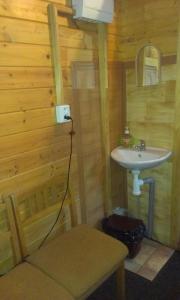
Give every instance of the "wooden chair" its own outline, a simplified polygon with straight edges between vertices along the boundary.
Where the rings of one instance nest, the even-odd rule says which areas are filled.
[[[22,261],[19,244],[18,235],[16,228],[14,216],[10,199],[8,198],[4,200],[1,200],[0,205],[0,271],[1,275],[3,275],[0,279],[0,298],[4,300],[36,300],[41,299],[46,300],[50,300],[54,299],[59,300],[73,300],[74,298],[59,284],[54,281],[48,276],[36,268],[27,263],[23,263],[16,265]],[[6,273],[5,275],[2,273]]]
[[[16,198],[14,194],[10,195],[12,206],[13,204],[13,211],[15,212],[15,216],[17,224],[17,229],[20,240],[20,245],[21,249],[22,257],[25,257],[30,254],[37,249],[55,221],[56,217],[61,205],[61,201],[63,194],[63,187],[59,185],[59,177],[49,181],[44,185],[39,186],[17,197]],[[63,207],[61,219],[57,223],[54,229],[49,238],[52,239],[56,235],[65,231],[69,230],[73,225],[78,223],[77,209],[76,204],[78,207],[78,201],[74,202],[70,193],[69,193]]]
[[[117,275],[117,299],[121,300],[125,300],[124,287],[124,260],[128,252],[127,248],[122,243],[87,225],[79,225],[68,231],[58,235],[52,240],[40,249],[34,249],[32,254],[32,248],[27,245],[28,243],[32,245],[34,241],[28,241],[27,236],[27,222],[23,222],[22,218],[21,205],[23,201],[28,201],[20,198],[11,197],[20,239],[21,248],[28,263],[40,270],[47,275],[57,283],[61,285],[76,299],[85,299],[114,272],[116,271]],[[36,213],[31,215],[31,220],[38,220],[38,224],[44,224],[43,219],[44,214],[41,213],[37,218]],[[23,199],[28,199],[30,197],[25,197]],[[26,208],[27,203],[24,203]],[[29,222],[28,226],[31,227]],[[37,248],[37,243],[35,243],[36,247]],[[33,234],[29,236],[33,237]]]
[[[15,222],[13,214],[11,207],[11,200],[7,198],[7,202],[0,198],[0,275],[6,273],[21,261],[21,255],[19,243],[17,233]]]

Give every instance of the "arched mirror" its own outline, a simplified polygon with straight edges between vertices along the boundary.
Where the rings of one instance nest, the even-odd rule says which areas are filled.
[[[140,86],[145,86],[156,85],[160,83],[160,70],[161,66],[160,59],[160,52],[157,48],[152,45],[146,45],[140,49],[137,55],[136,62],[136,75],[137,85]]]

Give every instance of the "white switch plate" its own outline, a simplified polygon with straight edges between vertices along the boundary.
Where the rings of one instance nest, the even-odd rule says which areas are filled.
[[[68,116],[70,116],[70,105],[57,105],[56,108],[56,119],[57,123],[65,123],[70,121],[71,120],[67,120],[63,117]]]

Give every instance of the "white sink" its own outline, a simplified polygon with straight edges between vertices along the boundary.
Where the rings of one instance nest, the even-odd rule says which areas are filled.
[[[143,151],[137,151],[133,149],[129,149],[120,147],[116,147],[111,153],[111,157],[119,164],[123,167],[133,170],[140,170],[148,168],[151,168],[159,165],[165,161],[171,156],[172,152],[166,149],[162,148],[148,147]]]

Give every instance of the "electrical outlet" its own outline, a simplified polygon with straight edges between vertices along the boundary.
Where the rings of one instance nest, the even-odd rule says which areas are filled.
[[[71,115],[70,112],[70,105],[57,105],[56,108],[56,119],[57,123],[65,123],[70,121],[71,120],[67,120],[63,117],[67,116],[70,116]]]

